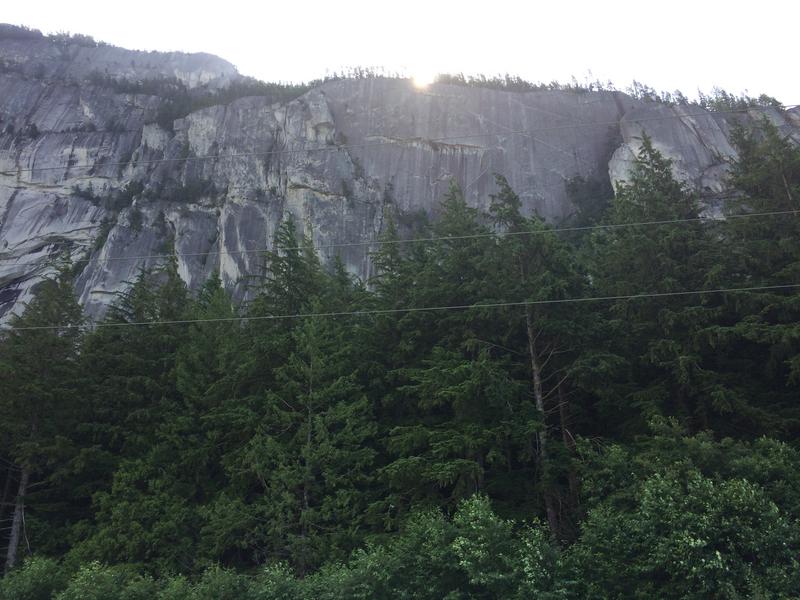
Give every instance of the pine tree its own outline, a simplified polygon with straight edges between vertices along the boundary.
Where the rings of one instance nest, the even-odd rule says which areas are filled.
[[[696,341],[702,330],[713,323],[718,314],[716,296],[687,295],[671,297],[612,300],[604,306],[603,329],[597,330],[597,345],[594,356],[586,359],[587,376],[594,379],[594,390],[602,400],[597,407],[604,424],[616,414],[616,423],[610,425],[622,433],[644,428],[648,419],[659,414],[677,415],[695,428],[709,427],[712,412],[723,408],[713,400],[725,396],[714,373],[705,368],[704,357]],[[628,183],[617,182],[616,194],[607,217],[609,224],[681,220],[676,224],[613,226],[596,234],[589,249],[592,254],[590,270],[596,296],[613,296],[694,291],[715,286],[713,267],[716,252],[712,245],[712,236],[704,224],[698,220],[699,210],[695,198],[672,176],[671,163],[654,148],[650,139],[645,136]]]
[[[159,568],[190,568],[190,561],[179,562],[175,556],[185,552],[185,545],[177,542],[181,531],[191,530],[191,514],[168,485],[180,486],[180,481],[171,482],[168,473],[182,463],[164,438],[175,431],[175,419],[181,415],[182,408],[176,382],[176,359],[188,332],[182,324],[147,324],[153,322],[185,319],[189,298],[185,285],[178,275],[176,260],[155,271],[142,270],[130,289],[121,293],[104,323],[88,338],[81,360],[84,367],[89,416],[82,426],[76,442],[84,448],[83,477],[92,482],[91,491],[95,522],[90,536],[78,545],[78,556],[113,562],[121,561],[140,562],[150,560]],[[163,544],[167,537],[175,547]]]
[[[569,508],[575,509],[577,485],[574,475],[566,468],[564,474],[570,490],[560,502],[557,482],[560,478],[554,457],[564,450],[558,439],[551,435],[560,429],[563,442],[569,447],[569,410],[564,390],[570,385],[571,362],[577,357],[576,339],[582,332],[582,315],[580,307],[547,302],[582,296],[585,285],[571,250],[536,214],[526,217],[521,214],[521,201],[502,176],[496,176],[499,192],[492,196],[490,210],[492,220],[502,233],[493,252],[491,271],[497,279],[493,289],[503,292],[496,301],[526,302],[522,307],[505,310],[505,344],[515,348],[527,361],[526,377],[533,403],[531,409],[535,424],[529,445],[533,449],[539,492],[543,498],[547,520],[552,535],[557,538],[566,537]],[[550,423],[547,416],[555,410],[559,411],[559,424]],[[561,465],[569,466],[570,459],[565,455]],[[568,510],[559,511],[558,505]]]
[[[245,322],[244,337],[244,350],[240,365],[236,373],[235,394],[244,397],[253,392],[257,393],[273,383],[272,370],[290,350],[292,342],[291,333],[298,321],[291,317],[307,311],[313,298],[319,295],[322,283],[322,270],[317,255],[304,235],[299,237],[294,219],[289,214],[276,231],[273,250],[265,254],[264,274],[253,282],[255,296],[246,307],[246,315],[255,319]]]
[[[800,425],[800,414],[796,406],[796,385],[800,378],[800,309],[796,288],[782,290],[751,291],[726,298],[723,314],[716,326],[707,332],[706,342],[714,353],[718,370],[723,372],[728,392],[727,398],[734,411],[730,418],[740,430],[776,435],[796,434]],[[800,148],[791,140],[782,136],[772,123],[764,122],[754,129],[738,128],[732,136],[739,155],[731,167],[731,183],[744,194],[729,209],[736,214],[751,212],[782,212],[782,215],[732,219],[725,225],[720,237],[719,272],[729,285],[739,287],[794,285],[800,283],[800,222],[795,214],[785,212],[798,210],[800,194]]]
[[[497,444],[510,446],[515,407],[519,405],[519,387],[507,376],[505,352],[499,353],[492,345],[494,325],[491,315],[476,309],[417,311],[379,318],[383,339],[396,341],[386,361],[390,368],[390,386],[382,407],[388,431],[388,464],[380,471],[393,492],[386,500],[383,510],[387,522],[392,524],[416,503],[455,504],[458,500],[494,484],[491,472],[507,467],[508,451],[490,451]],[[481,301],[488,295],[486,258],[492,247],[490,231],[480,220],[480,212],[467,205],[459,188],[453,184],[442,199],[439,218],[431,232],[436,241],[415,245],[402,254],[392,247],[382,250],[377,257],[383,274],[376,284],[382,307],[467,306]]]
[[[158,270],[142,270],[129,289],[122,292],[110,308],[105,323],[88,338],[82,361],[86,375],[86,385],[94,420],[91,444],[97,444],[115,454],[132,455],[148,447],[153,425],[160,421],[159,412],[165,402],[173,401],[176,396],[174,367],[178,349],[187,330],[179,325],[146,325],[150,322],[179,320],[185,317],[189,292],[178,274],[176,261],[171,261]]]
[[[243,350],[240,346],[241,330],[240,322],[236,320],[237,314],[230,297],[223,287],[219,275],[216,271],[199,291],[196,299],[190,305],[186,314],[188,319],[200,321],[189,325],[186,337],[179,349],[175,368],[176,384],[179,394],[192,411],[201,411],[216,404],[229,391],[221,391],[228,385],[238,365],[236,354]],[[208,318],[211,322],[202,322]]]
[[[306,317],[293,326],[289,353],[273,369],[273,384],[235,406],[231,404],[219,408],[218,417],[236,435],[224,440],[228,450],[221,459],[232,485],[208,509],[209,523],[205,530],[215,554],[233,556],[239,548],[253,552],[257,560],[289,559],[302,572],[319,565],[324,557],[344,556],[364,534],[365,516],[371,495],[369,491],[374,452],[370,447],[375,431],[370,404],[357,382],[352,341],[348,338],[346,326],[332,319]],[[320,312],[325,305],[318,301],[309,307]]]
[[[33,298],[22,314],[12,317],[9,330],[0,344],[0,381],[3,391],[0,395],[0,413],[4,414],[0,426],[0,439],[4,440],[4,457],[13,468],[9,470],[9,484],[12,476],[18,479],[6,547],[5,571],[14,567],[23,532],[27,495],[34,484],[46,483],[62,460],[62,446],[75,422],[75,411],[80,400],[76,365],[81,342],[83,317],[74,295],[68,265],[63,265],[54,277],[45,279],[37,287]]]

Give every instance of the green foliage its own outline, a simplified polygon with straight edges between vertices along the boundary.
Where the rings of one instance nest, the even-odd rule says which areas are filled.
[[[385,545],[372,545],[355,553],[346,564],[333,564],[302,580],[297,580],[290,571],[280,565],[268,568],[256,581],[256,588],[265,598],[313,598],[317,599],[370,598],[528,598],[532,597],[551,598],[565,597],[555,578],[560,567],[558,554],[550,544],[541,526],[522,527],[496,516],[485,497],[477,496],[460,504],[451,520],[436,511],[419,512],[410,518],[401,532]]]
[[[61,565],[55,560],[42,557],[33,557],[26,560],[22,566],[12,571],[0,580],[0,600],[49,600],[66,587],[69,577]]]
[[[572,227],[586,227],[598,224],[611,203],[614,196],[614,191],[610,182],[606,179],[584,178],[580,175],[566,181],[566,189],[569,200],[575,208],[575,213],[567,220],[566,225]],[[573,238],[579,240],[585,232],[578,232]]]
[[[64,591],[54,596],[54,600],[149,600],[155,597],[159,586],[152,578],[135,574],[128,569],[117,567],[106,567],[99,563],[93,562],[82,567],[72,578]]]
[[[587,369],[581,378],[594,388],[600,399],[597,409],[605,415],[617,412],[621,432],[641,429],[652,416],[660,414],[679,415],[685,422],[707,428],[714,412],[723,412],[722,408],[711,406],[709,401],[714,393],[724,393],[724,386],[705,365],[696,340],[717,315],[714,297],[678,296],[657,299],[621,298],[602,306],[604,321],[598,331],[597,351],[586,355],[581,366]],[[697,290],[713,286],[712,272],[716,256],[711,232],[697,220],[698,208],[695,199],[672,175],[671,162],[663,157],[645,136],[629,182],[616,182],[616,194],[607,217],[609,223],[686,220],[690,222],[666,223],[655,228],[641,225],[606,229],[596,232],[587,250],[595,293],[599,296],[623,296],[644,293],[672,293]]]
[[[763,94],[757,97],[751,97],[745,94],[736,95],[719,88],[714,88],[711,94],[706,95],[699,91],[698,103],[702,107],[714,111],[736,111],[745,110],[752,107],[772,107],[779,108],[782,106],[778,100],[773,97]]]
[[[599,218],[599,205],[581,217],[610,225],[660,221],[660,225],[612,227],[582,238],[560,236],[537,215],[524,213],[521,200],[501,176],[486,213],[470,206],[454,184],[443,198],[435,219],[414,221],[415,236],[434,240],[403,244],[412,224],[387,205],[382,246],[371,258],[375,273],[368,286],[353,279],[338,259],[323,267],[313,247],[290,217],[279,226],[261,273],[249,279],[247,303],[235,307],[217,273],[192,294],[180,280],[177,259],[140,273],[110,309],[103,327],[85,333],[70,283],[70,265],[42,283],[17,325],[0,339],[0,522],[18,524],[2,530],[2,545],[35,554],[0,580],[1,598],[440,598],[793,597],[799,595],[800,465],[796,387],[800,374],[797,294],[786,291],[669,295],[690,290],[796,283],[800,274],[797,220],[757,218],[700,224],[695,198],[672,176],[671,165],[645,137],[633,171]],[[738,154],[730,178],[742,193],[737,211],[795,210],[800,187],[800,156],[794,143],[768,124],[735,133]],[[605,195],[601,183],[575,180],[569,189],[579,204]],[[133,182],[117,195],[124,204],[145,193]],[[572,298],[614,296],[603,302],[574,303]]]
[[[67,263],[55,278],[46,279],[39,285],[34,298],[27,306],[23,315],[11,317],[11,325],[15,328],[34,328],[30,330],[12,330],[0,348],[0,379],[4,390],[0,401],[4,417],[0,432],[6,439],[14,440],[9,451],[17,463],[33,467],[47,461],[46,455],[55,443],[54,438],[66,418],[68,423],[78,394],[75,388],[75,368],[81,341],[81,324],[83,319],[69,279],[69,266]]]
[[[633,588],[642,597],[782,597],[798,590],[796,558],[800,541],[797,496],[800,485],[796,470],[800,454],[792,446],[764,438],[749,443],[730,439],[716,440],[708,432],[689,437],[676,421],[653,421],[650,436],[642,437],[633,448],[614,444],[597,452],[587,442],[581,445],[584,503],[588,510],[579,541],[568,551],[567,558],[573,581],[580,582],[574,592],[581,597],[629,597]]]
[[[44,37],[41,30],[29,28],[25,26],[19,26],[3,23],[5,24],[0,24],[0,39],[5,40],[37,40]]]
[[[0,451],[3,459],[5,491],[0,511],[3,522],[9,567],[25,533],[23,505],[14,501],[16,496],[11,490],[28,497],[28,503],[35,507],[29,516],[33,538],[52,550],[63,547],[59,528],[80,513],[71,493],[62,489],[70,471],[69,463],[76,450],[69,437],[81,418],[80,379],[77,368],[82,339],[83,316],[75,298],[70,279],[71,264],[64,260],[54,278],[47,278],[38,285],[33,298],[22,315],[11,317],[10,324],[14,327],[0,345],[0,411],[4,416],[0,423]]]
[[[345,339],[330,332],[330,323],[306,320],[287,339],[294,348],[287,356],[285,363],[276,369],[273,389],[261,396],[259,405],[251,405],[249,418],[255,420],[247,428],[249,438],[226,454],[223,460],[231,477],[247,490],[248,504],[233,503],[239,514],[232,520],[231,497],[222,494],[210,508],[208,530],[221,540],[230,535],[229,544],[239,545],[234,536],[246,528],[248,538],[265,553],[289,558],[303,571],[322,562],[323,558],[346,554],[354,545],[363,521],[374,451],[370,449],[370,438],[374,433],[369,406],[347,368]],[[227,420],[238,416],[227,411],[219,416]]]
[[[198,599],[233,600],[254,600],[258,597],[249,578],[230,570],[214,567],[205,571],[201,578],[193,588],[193,596]]]
[[[431,510],[413,514],[400,533],[384,545],[372,544],[354,553],[347,562],[331,564],[302,579],[284,564],[276,563],[265,567],[254,577],[215,566],[208,568],[194,583],[182,576],[154,580],[124,567],[107,567],[95,562],[85,565],[67,581],[57,563],[39,561],[40,567],[30,568],[23,579],[16,573],[0,583],[0,590],[46,590],[47,596],[12,596],[21,600],[50,598],[49,590],[67,589],[52,596],[58,600],[71,600],[75,598],[187,600],[307,599],[394,598],[460,598],[464,597],[495,598],[565,598],[557,579],[561,566],[557,550],[552,547],[541,525],[525,526],[497,517],[486,497],[476,496],[460,503],[453,517],[449,519],[439,512]],[[48,580],[54,573],[59,577],[54,581]]]
[[[178,328],[125,327],[124,323],[158,320],[174,320],[184,315],[188,302],[185,286],[178,276],[174,262],[155,272],[142,271],[130,290],[123,293],[110,312],[108,323],[116,324],[98,329],[86,344],[82,357],[86,375],[83,386],[91,411],[76,437],[84,459],[76,466],[89,485],[96,523],[75,550],[79,556],[112,561],[142,562],[152,561],[155,568],[185,568],[187,563],[183,559],[187,544],[164,545],[160,536],[194,532],[181,497],[185,490],[162,470],[166,464],[172,469],[180,468],[167,444],[156,437],[170,432],[173,425],[172,416],[180,411],[174,371],[176,353],[187,330]],[[158,492],[153,498],[149,493],[152,489]]]
[[[760,433],[774,435],[796,435],[800,422],[795,401],[800,351],[800,317],[795,290],[771,290],[742,293],[726,300],[724,318],[706,332],[706,342],[718,353],[720,366],[725,371],[734,400],[748,398],[748,410],[744,411],[745,425]],[[731,168],[731,183],[744,192],[740,202],[731,207],[731,211],[797,211],[800,194],[800,150],[795,143],[781,135],[774,126],[765,121],[754,129],[738,129],[733,136],[739,155]],[[800,275],[800,247],[797,243],[800,221],[793,216],[782,216],[732,220],[725,228],[725,251],[718,254],[719,272],[727,283],[743,287],[766,285],[796,284]]]
[[[268,83],[251,78],[243,77],[221,89],[213,89],[204,87],[190,88],[182,81],[176,77],[156,77],[145,79],[134,79],[120,78],[97,72],[91,72],[87,78],[90,83],[108,88],[118,94],[139,94],[157,96],[162,100],[156,112],[155,121],[160,127],[169,131],[173,131],[174,121],[184,117],[191,113],[208,107],[229,104],[244,97],[262,97],[267,103],[288,102],[300,96],[312,88],[312,84]]]

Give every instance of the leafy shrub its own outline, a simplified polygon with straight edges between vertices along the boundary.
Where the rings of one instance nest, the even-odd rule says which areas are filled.
[[[40,557],[34,557],[25,561],[21,567],[12,571],[0,580],[0,600],[49,600],[54,595],[66,587],[68,578],[62,566],[56,560]]]
[[[217,567],[212,567],[205,571],[200,580],[194,587],[194,597],[198,600],[255,600],[257,596],[251,579],[234,571]]]
[[[95,561],[82,567],[70,581],[66,589],[56,596],[55,600],[152,600],[158,592],[158,585],[152,578],[135,574],[122,567],[107,567]]]
[[[192,588],[188,580],[183,575],[179,575],[167,579],[164,583],[162,588],[157,596],[157,600],[197,600]]]
[[[800,586],[797,557],[800,553],[800,505],[798,501],[800,453],[789,444],[765,438],[750,443],[726,438],[719,440],[707,432],[689,437],[675,419],[654,418],[650,423],[651,435],[642,438],[634,449],[612,444],[596,453],[586,441],[579,444],[584,474],[582,479],[583,505],[588,511],[579,541],[566,552],[567,572],[577,585],[576,596],[629,597],[635,592],[641,597],[688,598],[794,597]]]

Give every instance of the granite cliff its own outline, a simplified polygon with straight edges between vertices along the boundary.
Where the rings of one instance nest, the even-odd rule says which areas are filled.
[[[408,80],[375,78],[345,79],[322,83],[291,99],[247,94],[247,82],[230,63],[209,55],[135,52],[73,38],[35,36],[6,27],[0,29],[0,320],[29,300],[35,283],[54,270],[54,258],[67,251],[75,262],[76,290],[90,315],[97,318],[143,266],[156,266],[175,253],[182,278],[195,288],[215,270],[238,299],[245,294],[243,276],[257,271],[279,221],[291,212],[326,260],[339,253],[350,272],[366,279],[371,271],[368,243],[380,234],[389,211],[409,227],[423,213],[435,215],[438,199],[454,178],[472,205],[485,207],[494,188],[493,173],[505,174],[528,210],[557,222],[575,211],[567,183],[625,180],[644,130],[660,151],[674,160],[675,174],[698,192],[713,210],[715,199],[726,196],[725,169],[735,152],[729,141],[733,120],[767,118],[800,142],[800,111],[758,108],[739,115],[709,112],[695,105],[669,105],[637,99],[620,92],[510,91],[440,84],[419,91]],[[193,101],[183,112],[175,110],[175,90]]]

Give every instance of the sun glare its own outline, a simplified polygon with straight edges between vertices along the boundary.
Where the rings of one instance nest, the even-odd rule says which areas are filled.
[[[414,74],[413,79],[413,83],[416,88],[421,89],[427,88],[430,85],[435,82],[436,74],[431,71],[419,71]]]

